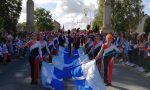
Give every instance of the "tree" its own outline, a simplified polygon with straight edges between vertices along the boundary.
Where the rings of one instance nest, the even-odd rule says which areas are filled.
[[[53,27],[52,16],[50,12],[51,11],[48,11],[43,8],[37,8],[34,13],[35,19],[35,24],[38,30],[41,31],[49,31],[53,30],[54,26]]]
[[[22,6],[22,0],[0,0],[0,21],[1,23],[0,28],[2,28],[7,31],[12,30],[12,31],[16,31],[16,26],[18,22],[19,17],[22,9],[21,4]]]
[[[100,30],[103,24],[103,20],[104,10],[104,1],[106,0],[98,0],[98,6],[99,4],[98,9],[96,15],[92,24],[93,24],[93,29],[97,31],[98,30]]]
[[[135,29],[137,25],[141,19],[142,18],[141,16],[143,12],[142,11],[143,7],[142,2],[142,0],[111,0],[112,16],[111,20],[112,24],[112,26],[113,30],[118,31],[126,31],[131,29]]]
[[[150,33],[150,17],[148,17],[145,22],[144,26],[144,30],[146,33]]]
[[[21,22],[23,23],[19,23],[17,24],[17,28],[20,32],[21,31],[25,30],[26,26],[26,22]]]

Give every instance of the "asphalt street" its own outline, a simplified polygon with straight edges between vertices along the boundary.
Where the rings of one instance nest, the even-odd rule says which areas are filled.
[[[0,90],[49,90],[44,88],[43,88],[41,84],[37,85],[30,85],[30,67],[27,58],[21,58],[18,60],[13,60],[7,65],[0,65]],[[116,65],[115,64],[113,71],[113,83],[112,81],[113,86],[109,87],[107,87],[107,90],[150,90],[150,78],[143,76],[145,75],[137,71],[133,68],[128,66]],[[64,80],[64,90],[75,90],[73,82],[71,79],[66,79],[68,80]]]

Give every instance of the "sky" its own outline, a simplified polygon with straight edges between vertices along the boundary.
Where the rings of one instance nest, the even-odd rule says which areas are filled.
[[[33,0],[35,5],[35,9],[39,7],[44,8],[47,10],[51,11],[52,17],[54,19],[60,23],[62,27],[64,25],[66,30],[69,29],[76,28],[80,27],[82,29],[86,28],[86,25],[90,23],[93,19],[95,14],[96,14],[96,9],[98,8],[97,1],[99,0]],[[26,4],[27,0],[23,0],[22,9],[21,15],[19,19],[19,22],[26,22]],[[143,3],[145,7],[144,8],[144,12],[149,15],[150,15],[150,0],[143,0]],[[85,14],[85,13],[87,13],[86,17]]]

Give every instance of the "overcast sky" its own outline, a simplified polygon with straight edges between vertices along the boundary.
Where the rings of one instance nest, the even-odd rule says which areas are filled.
[[[57,20],[60,24],[65,26],[65,29],[76,28],[78,27],[85,28],[88,23],[90,23],[90,21],[92,21],[94,16],[96,12],[97,7],[98,9],[97,1],[99,0],[33,0],[35,4],[35,8],[40,7],[47,9],[45,10],[50,10],[52,14],[53,19]],[[23,0],[21,16],[20,17],[19,22],[25,22],[26,20],[26,1],[28,0]],[[145,13],[149,15],[150,15],[150,0],[143,0],[143,4],[145,5],[144,10]],[[85,16],[84,12],[87,12],[87,16]]]

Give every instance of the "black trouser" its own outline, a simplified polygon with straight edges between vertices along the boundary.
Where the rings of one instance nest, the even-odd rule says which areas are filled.
[[[94,50],[94,58],[97,56],[101,48],[101,46],[100,46],[95,49]]]
[[[133,53],[133,51],[131,50],[129,51],[128,52],[129,58],[129,62],[132,63],[133,63],[133,57],[132,59]]]
[[[40,71],[42,66],[42,61],[40,61],[39,66]]]
[[[69,43],[68,46],[69,55],[71,55],[71,43]]]
[[[109,64],[112,59],[112,57],[109,57],[105,59],[104,57],[104,82],[106,83],[110,83],[112,82],[108,80],[108,74],[108,69],[112,69],[113,68],[109,68]],[[109,78],[112,78],[110,77],[109,77]],[[112,75],[109,75],[110,76]]]
[[[33,56],[29,56],[29,60],[31,72],[31,77],[33,83],[34,81],[34,63],[35,57]]]
[[[80,45],[80,42],[76,42],[75,44],[75,48],[76,50],[79,49]]]
[[[3,58],[0,54],[0,63],[2,63],[3,62]]]

